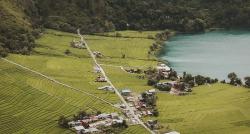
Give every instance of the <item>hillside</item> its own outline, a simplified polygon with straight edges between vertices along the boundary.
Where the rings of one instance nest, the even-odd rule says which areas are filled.
[[[80,92],[61,85],[42,76],[1,59],[0,60],[0,95],[2,99],[0,103],[1,114],[0,119],[2,122],[0,125],[1,130],[0,133],[5,133],[7,130],[10,133],[49,133],[53,134],[62,133],[72,133],[71,131],[61,128],[57,123],[58,118],[63,115],[70,118],[81,110],[85,110],[89,112],[120,112],[120,110],[84,93],[84,91],[104,99],[113,104],[120,102],[119,98],[112,92],[97,90],[98,87],[106,85],[108,83],[98,83],[94,81],[98,74],[93,72],[93,62],[86,49],[81,49],[71,48],[69,44],[74,39],[78,39],[78,35],[51,30],[46,30],[42,36],[36,42],[37,46],[31,55],[26,55],[10,54],[7,59],[15,62],[52,78],[56,80],[69,85],[80,90]],[[121,38],[87,35],[87,41],[93,50],[100,51],[107,56],[99,63],[106,64],[114,63],[126,66],[141,66],[147,62],[147,66],[151,66],[157,61],[146,61],[147,50],[153,40],[138,38]],[[149,133],[142,126],[134,125],[120,132],[124,134],[133,134]],[[147,37],[148,34],[155,34],[155,32],[147,32],[143,33],[128,31],[120,34],[142,37]],[[130,57],[124,59],[120,58],[121,53],[112,50],[128,49],[124,53]],[[133,45],[134,50],[140,49],[144,50],[139,55],[134,51],[128,51]],[[146,80],[138,80],[133,83],[139,82],[144,85]],[[127,85],[117,85],[119,89],[123,89]],[[147,86],[143,86],[139,88],[141,91],[145,88],[151,88]],[[64,54],[67,49],[72,53]],[[108,45],[112,45],[113,49],[106,47]],[[136,58],[142,56],[144,61]],[[102,40],[106,41],[102,46]],[[136,79],[135,75],[130,77]],[[107,68],[108,71],[113,68]],[[120,73],[121,69],[116,72]]]
[[[0,29],[1,34],[0,41],[0,51],[1,55],[5,56],[7,52],[28,54],[34,46],[34,40],[33,38],[38,36],[42,27],[71,32],[75,32],[77,28],[79,28],[86,33],[100,32],[131,29],[138,30],[156,30],[171,29],[183,32],[202,32],[206,29],[214,27],[233,28],[241,28],[249,27],[250,23],[249,19],[250,3],[248,0],[188,0],[190,1],[180,0],[169,1],[161,0],[91,0],[69,0],[65,1],[57,0],[1,0],[0,3],[1,8],[0,11],[1,16]]]
[[[31,50],[35,47],[34,39],[39,34],[34,31],[34,26],[32,25],[32,21],[30,17],[27,16],[28,12],[25,11],[29,11],[32,12],[34,5],[33,1],[31,0],[22,1],[8,0],[1,0],[0,3],[0,34],[0,55],[5,56],[6,56],[8,52],[14,53],[29,54]]]

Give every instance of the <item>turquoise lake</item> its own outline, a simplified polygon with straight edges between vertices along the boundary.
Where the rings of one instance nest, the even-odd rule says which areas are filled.
[[[237,73],[239,77],[243,78],[246,76],[250,76],[250,31],[234,30],[230,31],[217,31],[209,32],[202,34],[190,34],[178,35],[171,38],[166,44],[160,57],[161,58],[168,61],[170,64],[170,66],[180,74],[184,71],[195,75],[200,74],[208,76],[222,80],[227,78],[227,74],[231,72]]]

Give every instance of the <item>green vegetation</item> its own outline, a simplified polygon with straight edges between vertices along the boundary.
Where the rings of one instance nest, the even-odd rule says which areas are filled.
[[[244,78],[245,80],[245,86],[248,88],[250,88],[250,77],[246,77]]]
[[[171,129],[179,131],[186,134],[212,134],[210,133],[223,134],[230,133],[245,134],[249,133],[250,129],[249,125],[250,115],[249,117],[250,109],[249,107],[250,103],[250,92],[244,88],[240,87],[236,87],[228,85],[222,84],[215,84],[211,86],[202,86],[194,88],[192,94],[187,96],[174,96],[167,94],[158,94],[158,99],[157,103],[158,109],[160,113],[157,119],[164,127],[168,127]]]
[[[103,102],[100,101],[81,92],[77,92],[73,90],[61,86],[40,76],[13,65],[2,60],[0,60],[0,74],[1,72],[0,84],[1,88],[0,93],[2,99],[1,104],[1,113],[3,113],[0,119],[3,123],[0,126],[2,134],[7,131],[11,132],[24,133],[71,133],[70,131],[60,128],[57,122],[58,118],[61,116],[69,117],[81,110],[85,110],[89,112],[94,112],[98,111],[107,112],[113,112],[118,110]],[[52,30],[46,30],[45,34],[35,42],[39,45],[34,50],[30,56],[11,54],[8,59],[49,76],[61,82],[65,83],[81,90],[86,91],[102,98],[114,104],[120,101],[114,93],[97,90],[98,87],[106,85],[106,83],[98,83],[94,82],[97,75],[93,71],[93,62],[85,49],[70,48],[70,42],[74,39],[79,38],[76,35]],[[92,43],[89,45],[92,47],[96,46],[98,51],[98,43],[102,44],[99,39],[107,40],[107,43],[115,39],[117,44],[121,41],[123,45],[118,45],[116,47],[121,47],[134,41],[129,39],[126,40],[107,37],[87,36],[87,41]],[[140,126],[129,126],[129,128],[123,131],[124,134],[132,132],[136,134],[147,133],[147,130]],[[134,65],[143,65],[144,61],[137,64],[138,59],[130,60],[125,58],[122,63]],[[104,53],[116,51],[102,48]],[[110,58],[99,59],[105,63]],[[69,50],[71,53],[67,55],[65,54],[65,50]],[[147,65],[151,65],[156,61],[149,61]],[[127,51],[126,55],[128,55],[135,52]],[[139,44],[140,45],[145,45],[145,50],[149,44]],[[108,70],[113,70],[113,67],[108,67]],[[118,67],[117,72],[123,71]],[[135,76],[131,78],[137,80]],[[119,61],[118,58],[113,61]],[[128,76],[130,74],[123,72]],[[133,44],[134,48],[137,44]],[[144,55],[143,51],[140,55]],[[142,85],[145,81],[141,81]],[[137,46],[140,48],[144,46]]]
[[[0,57],[6,57],[8,52],[26,54],[30,54],[30,52],[35,46],[35,42],[34,44],[35,39],[38,35],[38,34],[37,30],[33,30],[31,22],[29,18],[25,13],[22,8],[26,8],[26,10],[30,10],[31,11],[28,6],[26,7],[20,7],[25,3],[16,3],[15,1],[11,0],[1,0],[0,3],[0,15],[1,13],[0,20]],[[31,4],[33,3],[28,3]]]
[[[50,28],[70,32],[74,32],[79,28],[85,33],[108,32],[118,30],[138,30],[142,31],[147,30],[158,30],[171,29],[176,31],[192,33],[203,32],[207,29],[216,27],[229,28],[244,28],[250,26],[249,17],[250,5],[249,1],[245,0],[194,0],[190,1],[180,0],[169,1],[161,0],[142,0],[138,1],[126,0],[66,0],[17,0],[0,0],[0,12],[1,16],[0,20],[0,46],[5,49],[0,49],[0,51],[25,54],[30,54],[30,52],[34,46],[34,37],[38,36],[42,28]],[[114,36],[121,37],[127,37],[127,34],[115,33]],[[151,39],[155,37],[150,34],[146,37]],[[6,56],[5,54],[1,56]]]
[[[1,130],[0,134],[5,132],[36,133],[68,133],[68,131],[60,128],[57,125],[57,120],[60,115],[71,116],[81,109],[85,109],[91,112],[94,111],[112,112],[117,110],[109,105],[85,94],[80,92],[74,91],[68,88],[63,87],[30,72],[0,60],[0,69],[1,77],[0,83],[1,89],[0,94],[2,99],[1,104],[1,116],[0,118],[2,122],[0,126]],[[114,94],[97,90],[97,87],[103,85],[94,82],[95,76],[93,72],[92,62],[86,51],[70,48],[69,44],[73,37],[68,34],[63,35],[48,34],[54,31],[47,31],[49,32],[36,42],[40,45],[35,50],[34,54],[30,56],[14,55],[10,55],[8,58],[27,67],[31,68],[42,73],[50,76],[55,79],[80,89],[83,91],[87,91],[113,103],[118,103],[118,97]],[[73,56],[66,56],[63,51],[67,48],[71,50]]]
[[[0,102],[1,116],[0,133],[8,132],[13,133],[70,133],[72,132],[59,127],[58,122],[58,117],[62,116],[69,117],[81,110],[95,113],[96,111],[107,112],[118,111],[109,105],[79,92],[69,89],[23,69],[8,63],[0,59],[0,95],[2,99]],[[163,127],[161,131],[172,129],[188,134],[201,133],[218,133],[222,134],[227,133],[235,133],[246,134],[250,131],[249,128],[250,113],[249,104],[250,92],[242,87],[235,87],[224,84],[215,84],[207,87],[207,85],[194,88],[193,93],[187,96],[174,96],[164,93],[158,93],[156,116],[158,120]],[[120,101],[114,93],[96,90],[99,87],[107,84],[93,82],[97,76],[93,71],[93,62],[85,49],[78,49],[70,47],[70,42],[74,39],[79,39],[75,34],[65,33],[52,30],[46,30],[42,37],[36,41],[37,46],[30,56],[11,54],[8,59],[47,75],[59,81],[88,92],[105,99],[114,104]],[[154,55],[148,55],[148,52],[154,40],[147,38],[155,32],[144,32],[122,31],[120,37],[111,37],[92,35],[86,35],[87,41],[92,50],[100,52],[105,56],[97,59],[102,65],[105,71],[115,86],[119,89],[129,88],[134,92],[138,94],[153,87],[147,85],[147,79],[140,79],[142,74],[128,73],[119,66],[138,68],[144,71],[156,65],[158,61]],[[147,130],[138,125],[122,130],[121,134],[148,134]],[[106,33],[110,36],[115,35],[116,31],[112,33]]]
[[[0,108],[1,115],[0,118],[1,122],[0,127],[1,128],[0,133],[64,133],[69,133],[69,131],[62,129],[57,125],[57,120],[60,115],[70,116],[74,114],[81,109],[85,109],[91,112],[95,112],[96,110],[107,111],[115,111],[117,110],[108,105],[85,94],[77,92],[61,86],[28,71],[22,69],[6,62],[0,59],[0,77],[0,97],[1,95]]]

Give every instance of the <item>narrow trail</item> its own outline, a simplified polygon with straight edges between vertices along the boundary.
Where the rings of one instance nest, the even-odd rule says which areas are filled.
[[[133,110],[128,104],[117,89],[116,87],[115,89],[115,87],[111,81],[107,76],[105,72],[101,66],[97,61],[95,56],[89,47],[87,43],[84,39],[80,32],[79,28],[77,31],[77,33],[79,36],[82,42],[86,44],[85,45],[95,64],[100,70],[102,74],[105,78],[109,84],[115,91],[115,92],[120,99],[126,107],[128,112],[133,116],[129,118],[131,119],[135,119],[137,122],[137,123],[141,125],[152,134],[155,134],[155,132],[154,132],[145,125],[135,113]]]
[[[33,73],[41,76],[57,84],[68,88],[74,91],[76,91],[82,93],[83,93],[99,100],[107,104],[112,106],[113,107],[120,109],[122,108],[116,106],[110,102],[106,100],[95,95],[85,91],[78,89],[66,84],[54,79],[51,77],[41,73],[37,71],[36,71],[24,66],[17,63],[9,60],[5,58],[0,58],[7,62],[13,64],[22,68]]]

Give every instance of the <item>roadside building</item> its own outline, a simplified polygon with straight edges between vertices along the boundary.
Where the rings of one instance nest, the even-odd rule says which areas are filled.
[[[124,96],[130,96],[131,94],[132,93],[130,89],[125,89],[121,91],[121,94]]]
[[[85,49],[86,48],[84,43],[80,41],[76,41],[75,38],[70,44],[71,47],[81,49]]]

